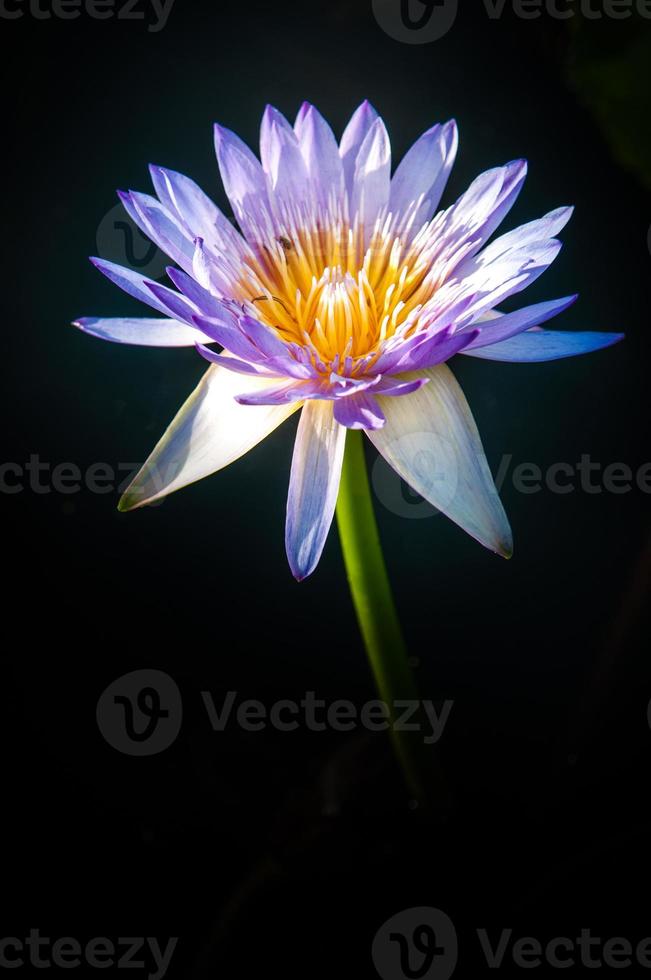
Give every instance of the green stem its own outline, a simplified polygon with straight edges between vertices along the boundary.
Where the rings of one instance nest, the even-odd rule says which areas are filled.
[[[363,435],[360,431],[348,430],[337,510],[337,519],[350,590],[369,660],[381,699],[388,705],[393,723],[396,715],[395,702],[403,700],[418,700],[417,689],[408,660],[407,652],[394,601],[379,538],[364,455]],[[417,799],[422,799],[424,790],[421,768],[421,746],[406,733],[397,731],[392,723],[392,733],[395,748],[409,787]]]

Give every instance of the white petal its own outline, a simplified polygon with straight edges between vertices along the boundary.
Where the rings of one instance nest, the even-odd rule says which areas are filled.
[[[307,402],[303,408],[296,438],[291,473],[287,507],[286,538],[286,550],[292,572],[299,581],[310,575],[318,563],[333,519],[338,493],[345,445],[346,429],[335,421],[332,402],[313,400]]]
[[[512,554],[512,538],[510,528],[491,475],[476,426],[463,392],[448,367],[443,364],[419,373],[430,381],[417,391],[403,397],[394,398],[377,396],[387,420],[385,428],[367,433],[378,450],[395,470],[414,490],[488,548],[506,557]]]
[[[238,459],[260,442],[300,407],[300,402],[279,406],[242,406],[236,402],[234,396],[242,391],[242,377],[216,364],[207,371],[198,386],[183,406],[120,501],[119,510],[131,510],[160,498],[219,470]],[[248,388],[273,384],[267,379],[250,378],[245,382]]]

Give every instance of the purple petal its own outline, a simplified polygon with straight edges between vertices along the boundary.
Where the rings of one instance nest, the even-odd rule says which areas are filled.
[[[272,106],[267,106],[261,125],[260,144],[262,165],[269,178],[274,197],[285,204],[298,200],[307,200],[309,194],[308,181],[308,174],[296,134],[284,116]]]
[[[334,418],[339,424],[348,428],[374,430],[381,428],[385,423],[385,417],[375,397],[371,393],[364,392],[344,398],[334,400]]]
[[[168,315],[169,311],[167,307],[157,299],[148,287],[152,281],[129,269],[96,257],[91,257],[90,262],[112,282],[132,297],[152,307],[163,315]]]
[[[274,329],[249,316],[243,316],[240,320],[240,328],[244,334],[258,349],[265,357],[282,357],[287,355],[288,351],[287,345],[278,335]]]
[[[175,215],[192,239],[202,237],[221,248],[234,248],[240,251],[244,246],[243,240],[235,228],[214,203],[195,182],[180,173],[158,166],[150,165],[150,172],[156,192],[161,202],[171,214]]]
[[[215,130],[215,146],[221,175],[225,190],[240,226],[251,240],[259,238],[258,225],[264,226],[268,220],[269,210],[269,202],[267,178],[261,164],[246,144],[235,134],[223,127],[216,125]]]
[[[199,311],[187,298],[163,285],[155,282],[147,282],[147,287],[154,295],[170,312],[175,318],[190,324],[194,323],[192,317]]]
[[[423,200],[415,215],[412,226],[415,232],[426,222],[430,220],[439,204],[455,160],[458,144],[458,133],[455,121],[451,121],[443,126],[437,125],[428,130],[410,149],[398,167],[391,182],[390,209],[394,216],[398,216],[407,210],[410,204],[423,195]]]
[[[410,347],[406,353],[391,369],[396,372],[412,371],[430,367],[445,362],[465,348],[472,340],[479,336],[480,330],[454,333],[452,328],[440,332],[431,337],[425,337],[420,344],[414,347]]]
[[[201,343],[197,343],[196,347],[200,355],[206,360],[211,363],[219,364],[229,370],[239,374],[269,377],[277,377],[260,366],[246,362],[232,356],[227,356],[218,353]]]
[[[316,393],[316,388],[296,381],[290,381],[276,387],[268,387],[260,391],[239,394],[234,397],[239,404],[252,406],[259,405],[279,405],[291,403],[314,397]]]
[[[179,291],[203,314],[210,316],[219,316],[223,309],[222,303],[196,281],[193,277],[174,267],[168,267],[166,271],[169,278]]]
[[[344,174],[345,184],[349,199],[352,199],[354,181],[357,158],[361,147],[368,133],[375,122],[379,117],[377,112],[366,99],[354,113],[343,134],[340,144],[340,153]]]
[[[382,380],[375,390],[376,394],[391,397],[407,395],[412,393],[418,390],[429,382],[429,378],[425,377],[412,380],[404,380],[400,381],[393,378],[387,378]]]
[[[579,295],[575,295],[558,300],[540,303],[512,313],[491,317],[490,321],[484,326],[481,321],[476,321],[474,328],[479,327],[479,335],[467,346],[472,349],[486,346],[506,340],[535,326],[541,325],[567,309],[576,301]]]
[[[218,343],[236,357],[248,362],[257,363],[263,361],[263,356],[254,345],[242,332],[236,317],[225,310],[223,318],[209,318],[198,315],[193,317],[193,321],[205,334]]]
[[[233,295],[241,275],[242,266],[237,256],[231,256],[227,253],[222,255],[210,250],[206,245],[203,239],[199,237],[194,241],[194,251],[192,267],[192,275],[204,290],[217,297],[224,297]]]
[[[331,128],[314,106],[305,103],[296,123],[296,132],[305,164],[310,178],[316,190],[317,198],[322,207],[327,206],[330,200],[339,199],[343,193],[344,185],[344,173],[338,146]]]
[[[371,233],[378,217],[388,205],[390,192],[391,160],[391,149],[389,137],[383,121],[378,117],[371,127],[359,151],[356,162],[351,203],[351,220],[357,218],[367,231],[367,235]]]
[[[187,272],[191,272],[194,247],[191,239],[178,222],[163,206],[158,200],[149,195],[131,191],[117,193],[128,214],[137,226],[165,253]]]

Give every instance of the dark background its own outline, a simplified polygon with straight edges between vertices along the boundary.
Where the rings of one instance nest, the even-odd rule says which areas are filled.
[[[648,787],[650,754],[647,604],[651,556],[647,494],[517,492],[508,477],[502,494],[515,534],[515,557],[502,562],[441,516],[411,521],[375,501],[385,552],[422,697],[456,702],[437,752],[454,803],[449,813],[411,805],[383,734],[211,732],[200,698],[202,690],[271,702],[306,694],[361,703],[374,696],[334,530],[315,576],[299,586],[291,579],[283,548],[284,507],[295,424],[294,419],[236,465],[144,512],[118,514],[117,494],[2,492],[4,583],[2,935],[93,936],[179,936],[169,977],[374,977],[370,943],[384,920],[404,908],[427,904],[447,911],[460,933],[460,974],[479,975],[475,928],[549,938],[588,928],[600,936],[650,936]],[[190,174],[225,207],[213,154],[211,124],[218,120],[254,144],[266,101],[293,116],[304,98],[316,103],[339,134],[356,105],[368,96],[388,123],[396,160],[431,123],[456,116],[461,130],[460,154],[444,201],[451,203],[481,170],[525,155],[531,173],[507,227],[569,202],[577,205],[560,259],[527,294],[527,303],[578,291],[582,297],[559,326],[626,331],[625,344],[584,358],[527,367],[457,358],[453,365],[473,409],[491,463],[576,464],[584,453],[602,466],[621,461],[635,471],[648,461],[650,20],[520,20],[510,13],[491,21],[480,4],[465,4],[451,32],[431,45],[399,44],[378,27],[369,2],[200,4],[177,0],[164,31],[149,33],[146,21],[2,19],[4,279],[3,286],[4,460],[24,466],[35,453],[47,465],[141,462],[205,369],[193,350],[158,351],[101,344],[68,326],[79,315],[148,315],[89,266],[99,223],[115,203],[115,187],[149,190],[149,161]],[[185,714],[180,736],[166,752],[144,759],[119,753],[104,740],[94,719],[98,696],[115,678],[142,667],[167,671],[181,688]]]

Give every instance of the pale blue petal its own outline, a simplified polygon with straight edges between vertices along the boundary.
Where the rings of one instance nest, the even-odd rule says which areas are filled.
[[[295,578],[301,581],[313,572],[320,558],[333,519],[338,493],[344,452],[346,429],[334,420],[332,402],[310,401],[304,405],[299,423],[292,464],[288,498],[285,542],[290,567]]]
[[[584,331],[580,332],[552,331],[533,329],[496,344],[476,349],[465,349],[461,353],[471,356],[491,360],[513,362],[539,362],[550,361],[588,353],[612,346],[625,338],[623,333],[615,333]]]
[[[95,318],[85,317],[75,321],[73,325],[90,335],[101,339],[117,343],[151,347],[181,347],[192,346],[201,341],[206,342],[210,340],[197,329],[172,319],[124,318]]]

